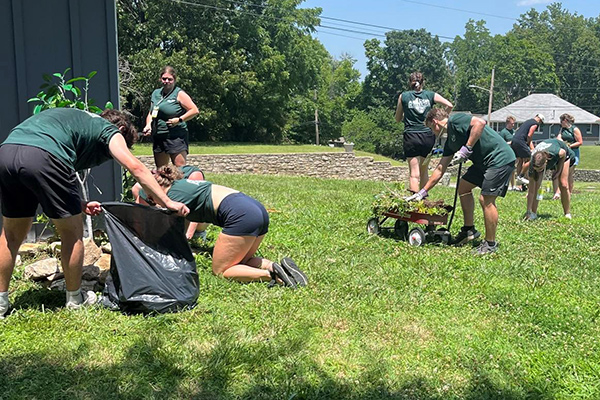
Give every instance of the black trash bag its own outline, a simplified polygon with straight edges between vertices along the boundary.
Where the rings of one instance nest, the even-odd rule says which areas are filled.
[[[108,237],[112,248],[111,266],[104,290],[102,303],[112,309],[119,309],[128,313],[159,313],[174,312],[195,306],[199,293],[199,281],[194,257],[184,234],[184,219],[168,211],[131,203],[108,202],[102,204]]]

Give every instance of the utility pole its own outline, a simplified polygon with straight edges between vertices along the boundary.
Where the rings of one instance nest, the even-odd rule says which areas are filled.
[[[314,121],[315,127],[315,136],[316,144],[318,147],[319,143],[319,129],[318,114],[317,95],[317,89],[314,89],[315,110],[315,117]]]
[[[494,79],[495,69],[495,65],[492,70],[491,79],[491,83],[489,91],[489,95],[488,116],[488,126],[492,127],[491,126],[491,115],[493,99]]]

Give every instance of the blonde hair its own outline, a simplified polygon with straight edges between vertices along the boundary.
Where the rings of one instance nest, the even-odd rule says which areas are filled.
[[[513,123],[516,122],[516,118],[513,116],[507,116],[505,123],[506,122],[512,121]]]
[[[567,113],[564,113],[559,117],[561,121],[564,120],[568,121],[571,125],[572,124],[575,122],[575,117]]]
[[[429,125],[434,122],[433,121],[434,119],[439,121],[444,119],[448,117],[448,113],[444,109],[436,107],[433,107],[429,112],[426,117],[425,124]]]

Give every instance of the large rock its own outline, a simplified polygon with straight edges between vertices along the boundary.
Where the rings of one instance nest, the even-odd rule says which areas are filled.
[[[111,254],[112,252],[112,247],[110,243],[106,243],[101,246],[102,251],[105,253]]]
[[[41,252],[46,245],[45,243],[24,243],[19,247],[18,254],[18,255],[23,256],[34,256]]]
[[[99,268],[100,272],[99,275],[98,280],[100,284],[104,284],[110,272],[111,256],[110,254],[103,254],[100,258],[95,264],[95,266]]]
[[[95,243],[91,238],[85,238],[84,241],[84,258],[83,265],[92,265],[102,256],[102,251]]]
[[[86,280],[90,281],[93,280],[98,280],[100,274],[100,270],[97,266],[93,265],[87,265],[83,267],[82,272],[82,280]]]
[[[98,282],[93,280],[91,281],[86,280],[82,280],[81,285],[81,291],[100,291],[101,287]],[[49,286],[51,290],[66,291],[66,283],[64,279],[60,279],[53,282]]]
[[[47,259],[41,260],[31,264],[25,267],[24,272],[24,278],[36,281],[47,280],[52,280],[62,273],[59,261],[55,258],[49,258]]]

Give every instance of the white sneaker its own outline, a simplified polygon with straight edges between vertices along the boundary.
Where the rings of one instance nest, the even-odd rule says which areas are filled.
[[[529,180],[523,176],[520,176],[520,175],[516,177],[516,181],[521,184],[529,185]]]
[[[525,216],[524,220],[529,221],[533,221],[537,219],[537,214],[532,212],[527,212]]]
[[[83,290],[81,293],[83,298],[83,302],[78,304],[72,301],[70,301],[66,303],[66,307],[67,309],[76,310],[81,308],[84,307],[93,305],[97,303],[98,299],[97,295],[92,291],[83,292]]]
[[[5,303],[7,304],[1,304],[0,307],[0,320],[5,318],[10,308],[10,303]]]
[[[568,219],[572,219],[572,215],[569,213],[565,214],[564,217]]]

